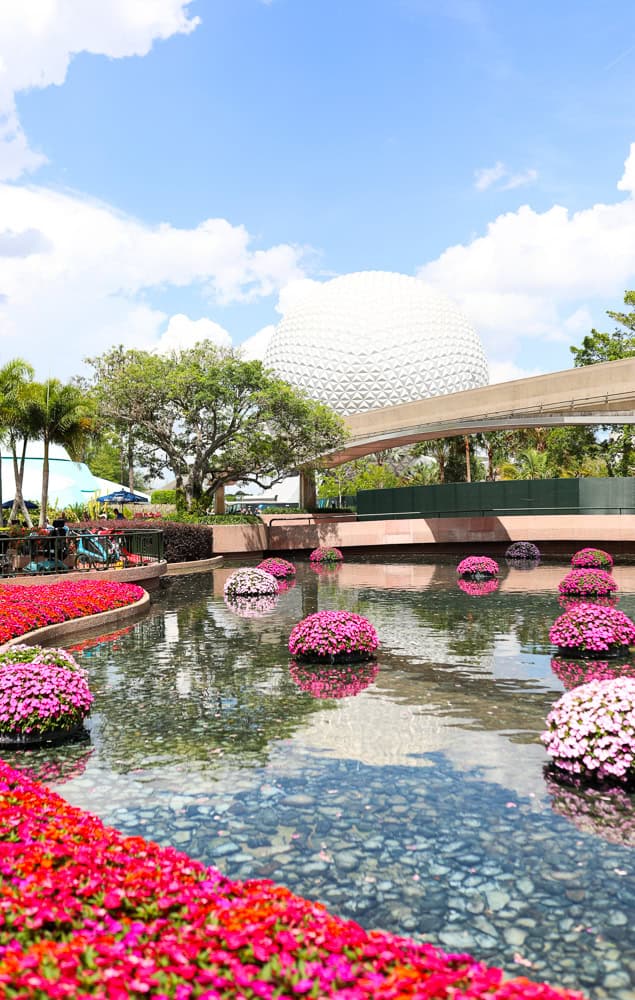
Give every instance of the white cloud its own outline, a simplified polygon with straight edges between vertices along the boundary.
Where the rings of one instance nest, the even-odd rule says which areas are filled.
[[[323,283],[315,279],[303,278],[299,278],[288,283],[281,288],[276,309],[282,316],[301,301],[311,296],[314,291],[321,289]]]
[[[275,325],[269,324],[238,345],[245,360],[263,360],[268,346],[275,329]]]
[[[248,230],[222,219],[207,219],[192,229],[180,229],[165,223],[153,227],[115,211],[113,207],[72,194],[37,187],[0,184],[0,246],[13,252],[0,258],[0,355],[28,356],[40,375],[77,373],[82,358],[117,343],[144,348],[155,347],[169,317],[149,301],[154,289],[199,287],[211,301],[224,303],[249,300],[269,295],[302,277],[303,249],[287,245],[254,250]],[[193,321],[173,318],[170,336],[191,334]],[[219,328],[209,320],[207,330],[219,336]]]
[[[174,350],[188,349],[205,340],[211,341],[219,347],[232,347],[231,336],[223,327],[207,318],[193,320],[184,314],[180,313],[172,316],[169,321],[167,328],[156,345],[155,350],[160,353],[168,353]]]
[[[16,93],[63,83],[73,56],[84,52],[116,58],[147,55],[155,40],[193,31],[201,19],[187,14],[192,0],[55,0],[19,0],[0,4],[0,179],[14,179],[24,172],[36,169],[46,159],[42,154],[31,150],[19,122],[15,102]]]
[[[490,359],[500,361],[512,359],[521,341],[530,338],[571,343],[572,335],[591,329],[592,309],[618,307],[622,300],[625,288],[635,287],[635,199],[631,197],[608,204],[600,204],[572,213],[558,204],[544,212],[536,212],[527,205],[498,217],[488,226],[486,234],[466,244],[451,246],[435,260],[420,268],[418,276],[447,294],[462,305],[484,340]],[[635,189],[635,143],[631,149],[619,187],[630,192]]]
[[[495,361],[490,363],[489,367],[490,371],[490,384],[493,384],[527,378],[544,373],[544,369],[525,369],[510,361]]]
[[[477,191],[484,191],[495,185],[497,190],[504,191],[515,189],[535,182],[538,177],[538,171],[532,167],[523,171],[514,173],[502,161],[498,161],[491,167],[477,169],[474,173],[474,185]]]

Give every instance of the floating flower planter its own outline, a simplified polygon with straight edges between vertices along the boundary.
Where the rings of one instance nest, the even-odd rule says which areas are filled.
[[[238,596],[245,597],[253,597],[276,596],[279,591],[278,583],[275,577],[261,569],[248,567],[238,569],[227,578],[224,588],[224,596],[230,599]]]
[[[378,663],[369,663],[330,665],[310,665],[291,661],[288,669],[293,682],[304,691],[319,699],[338,699],[358,695],[374,681],[379,671]]]
[[[512,543],[507,549],[504,557],[508,560],[518,560],[524,562],[537,563],[541,557],[540,549],[534,543],[527,541],[518,541]]]
[[[277,594],[257,597],[245,596],[236,595],[232,597],[225,597],[225,602],[228,608],[235,614],[240,617],[247,618],[259,618],[271,613],[275,609],[277,602]]]
[[[357,614],[346,611],[322,611],[311,615],[299,622],[291,632],[288,645],[291,655],[299,660],[326,663],[350,662],[368,660],[372,658],[378,646],[378,638],[374,626],[365,618]]]
[[[319,564],[324,563],[337,563],[343,561],[343,554],[337,547],[318,547],[311,552],[310,557],[310,562]]]
[[[598,548],[588,547],[575,552],[571,560],[571,566],[575,569],[602,569],[611,572],[614,562],[612,556],[607,552]]]
[[[474,597],[483,596],[495,592],[499,586],[499,579],[492,577],[483,579],[458,578],[457,585],[464,593]]]
[[[591,603],[578,603],[556,619],[549,632],[550,641],[557,646],[561,655],[566,656],[597,658],[597,653],[601,653],[603,657],[628,656],[628,649],[635,641],[635,625],[625,614],[616,608],[604,607]]]
[[[0,656],[0,747],[28,747],[64,740],[79,732],[90,709],[93,698],[88,686],[86,673],[67,652],[60,649],[44,649],[40,647],[17,646]]]
[[[282,558],[272,557],[264,560],[258,564],[257,569],[264,571],[278,579],[286,579],[295,576],[296,572],[296,568],[293,563]]]
[[[577,687],[595,680],[608,680],[623,676],[635,677],[635,663],[610,663],[606,660],[592,660],[568,659],[561,657],[553,657],[551,661],[551,669],[568,691]]]
[[[498,576],[499,570],[498,562],[486,556],[469,556],[462,560],[458,565],[456,571],[458,576],[465,579],[469,579],[478,580]]]
[[[556,772],[560,771],[587,779],[627,783],[635,779],[635,678],[621,677],[616,679],[592,681],[565,693],[554,705],[547,718],[547,729],[541,736]]]
[[[560,594],[566,597],[573,597],[590,600],[596,597],[608,596],[618,590],[617,585],[610,573],[603,569],[572,569],[560,583],[558,587]]]

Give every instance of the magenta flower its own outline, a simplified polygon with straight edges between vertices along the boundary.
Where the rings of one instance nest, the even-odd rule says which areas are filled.
[[[571,566],[575,569],[582,569],[589,568],[602,569],[610,572],[613,566],[614,561],[611,555],[607,552],[598,548],[588,547],[575,552],[571,560]]]
[[[489,557],[483,556],[470,556],[465,558],[458,564],[456,572],[459,577],[478,578],[497,576],[499,572],[499,567],[497,562]]]
[[[311,552],[310,557],[310,563],[322,563],[339,562],[343,560],[343,555],[340,549],[333,547],[318,547]]]
[[[597,596],[606,596],[618,590],[617,585],[610,573],[602,569],[588,568],[590,569],[574,569],[567,574],[559,584],[559,591],[561,595],[569,597],[590,598]]]
[[[333,662],[349,659],[370,659],[379,645],[375,627],[365,618],[349,611],[321,611],[305,618],[294,627],[290,635],[288,645],[291,655],[297,658]]]
[[[635,625],[624,613],[615,608],[589,603],[578,603],[556,619],[549,632],[550,641],[565,653],[582,656],[598,652],[613,655],[620,653],[625,654],[630,646],[635,642]]]
[[[257,568],[266,572],[278,579],[284,579],[296,575],[296,566],[291,562],[279,557],[272,557],[264,560],[258,564]]]

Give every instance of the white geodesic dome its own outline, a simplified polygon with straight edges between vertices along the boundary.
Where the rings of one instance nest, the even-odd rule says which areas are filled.
[[[461,310],[452,302],[414,277],[390,272],[370,271],[344,275],[324,283],[310,292],[285,314],[271,338],[264,363],[282,378],[345,415],[487,385],[489,380],[487,362],[481,341]]]

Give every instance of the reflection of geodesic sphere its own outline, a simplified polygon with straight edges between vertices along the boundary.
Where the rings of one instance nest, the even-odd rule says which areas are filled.
[[[394,273],[369,271],[345,275],[327,282],[311,292],[287,313],[277,327],[265,355],[265,365],[312,397],[328,404],[343,415],[477,387],[488,384],[488,369],[483,347],[477,335],[460,309],[449,300],[414,277]]]

